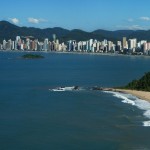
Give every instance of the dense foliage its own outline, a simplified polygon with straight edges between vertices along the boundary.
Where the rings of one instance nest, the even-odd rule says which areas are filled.
[[[26,54],[22,56],[23,58],[28,59],[34,59],[45,58],[43,56],[35,54]]]
[[[123,88],[128,89],[138,90],[145,91],[150,91],[150,72],[149,72],[145,74],[142,78],[138,80],[134,80],[131,82],[126,86]]]

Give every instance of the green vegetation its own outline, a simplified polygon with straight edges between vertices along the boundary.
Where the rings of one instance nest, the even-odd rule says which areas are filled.
[[[35,54],[26,54],[22,56],[23,58],[28,59],[36,59],[45,58],[43,56]]]
[[[138,80],[134,80],[127,85],[127,86],[121,88],[127,89],[136,90],[146,91],[150,91],[150,72],[149,72],[145,74],[142,78]]]

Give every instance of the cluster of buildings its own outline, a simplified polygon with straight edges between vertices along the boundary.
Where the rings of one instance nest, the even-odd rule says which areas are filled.
[[[56,35],[53,35],[53,40],[52,42],[47,39],[49,38],[47,38],[42,42],[37,39],[33,40],[33,39],[29,37],[25,37],[21,38],[20,36],[17,36],[15,41],[12,41],[11,39],[7,41],[5,40],[4,39],[2,44],[0,44],[0,49],[3,50],[14,50],[31,51],[58,51],[56,50],[62,51],[66,51],[67,49],[66,45],[63,43],[60,44],[58,39],[56,39]]]
[[[65,43],[60,43],[55,34],[53,36],[53,41],[49,41],[47,38],[42,42],[37,39],[35,40],[33,40],[28,37],[22,39],[20,36],[17,36],[15,41],[9,40],[7,41],[5,40],[4,39],[2,44],[0,44],[0,49],[3,50],[13,50],[32,51],[59,51],[68,52],[82,52],[101,53],[117,53],[126,54],[145,55],[150,55],[150,42],[148,42],[145,40],[137,41],[137,39],[129,39],[128,41],[126,37],[123,37],[122,41],[118,41],[115,43],[112,42],[105,39],[102,41],[91,39],[87,41],[81,41],[77,42],[76,40],[71,40]]]

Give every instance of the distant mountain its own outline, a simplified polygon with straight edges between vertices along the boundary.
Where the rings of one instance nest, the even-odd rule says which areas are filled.
[[[36,39],[43,40],[46,38],[47,38],[50,40],[52,40],[52,35],[55,34],[56,34],[58,39],[62,42],[64,41],[65,42],[69,40],[73,40],[82,41],[92,39],[90,38],[95,39],[100,40],[100,41],[104,39],[110,40],[116,42],[117,40],[121,40],[122,42],[122,37],[132,38],[136,38],[139,40],[149,40],[150,42],[150,30],[147,31],[143,30],[139,30],[135,31],[131,30],[123,30],[113,31],[101,30],[101,29],[93,31],[94,32],[87,32],[79,29],[69,30],[57,27],[53,28],[39,29],[40,28],[28,27],[20,27],[10,23],[6,21],[0,21],[0,41],[1,43],[3,39],[9,40],[10,39],[14,40],[17,35],[24,37],[25,36],[32,36]]]
[[[55,34],[59,37],[57,38],[65,36],[69,33],[70,33],[70,31],[65,29],[56,27],[54,28],[41,29],[32,27],[20,27],[12,24],[6,21],[0,21],[0,41],[2,41],[4,39],[9,40],[7,39],[12,39],[14,40],[17,35],[22,36],[34,36],[32,37],[40,39],[42,40],[46,38],[52,39],[52,35]]]

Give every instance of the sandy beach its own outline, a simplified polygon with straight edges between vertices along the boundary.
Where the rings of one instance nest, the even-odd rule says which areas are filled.
[[[146,100],[150,102],[150,92],[140,91],[132,90],[118,89],[112,89],[117,92],[122,92],[126,93],[131,94],[143,100]]]

